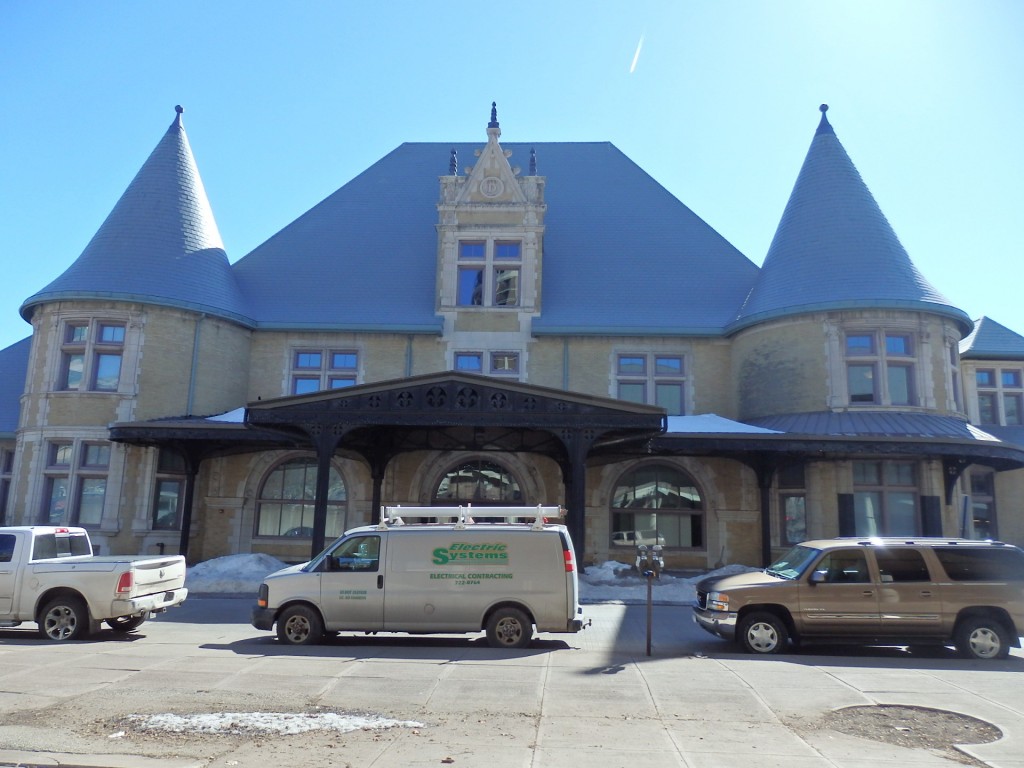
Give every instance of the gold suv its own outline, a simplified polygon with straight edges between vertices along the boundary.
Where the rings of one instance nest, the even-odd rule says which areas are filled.
[[[869,645],[954,645],[963,657],[978,659],[1003,659],[1012,647],[1020,647],[1020,637],[1024,630],[1024,550],[1001,542],[949,539],[845,538],[809,541],[796,546],[766,570],[706,579],[698,584],[694,620],[707,631],[740,644],[748,652],[767,654],[783,652],[791,640]]]

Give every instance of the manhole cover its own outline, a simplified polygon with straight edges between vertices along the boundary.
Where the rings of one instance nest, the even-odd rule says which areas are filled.
[[[846,734],[909,748],[922,748],[942,751],[944,755],[964,763],[977,766],[978,762],[956,749],[953,745],[974,745],[992,742],[1002,738],[1002,732],[990,723],[958,713],[922,707],[894,705],[851,706],[825,715],[822,726]]]

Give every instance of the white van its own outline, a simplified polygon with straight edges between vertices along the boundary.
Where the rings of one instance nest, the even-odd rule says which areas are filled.
[[[261,585],[251,623],[258,629],[271,630],[276,622],[279,641],[299,645],[317,643],[326,632],[355,631],[365,632],[462,633],[485,631],[492,647],[521,648],[530,644],[535,625],[537,632],[576,633],[584,627],[579,605],[576,557],[566,526],[547,522],[562,515],[560,507],[382,507],[381,524],[349,530],[311,561],[270,574]],[[473,511],[484,518],[503,522],[473,522]]]

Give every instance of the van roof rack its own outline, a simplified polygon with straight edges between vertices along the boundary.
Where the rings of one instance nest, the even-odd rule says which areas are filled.
[[[395,506],[381,506],[379,530],[386,530],[391,526],[404,525],[409,520],[421,520],[429,518],[448,518],[448,522],[454,522],[456,529],[463,529],[474,523],[472,505],[448,506]],[[542,530],[548,519],[564,517],[565,509],[556,505],[549,506],[537,505],[535,506],[483,506],[475,508],[476,513],[485,518],[501,518],[507,521],[525,519],[532,520],[531,530]]]

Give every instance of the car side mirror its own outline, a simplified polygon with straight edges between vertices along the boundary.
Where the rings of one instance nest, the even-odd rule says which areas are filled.
[[[814,571],[809,578],[809,582],[811,585],[815,585],[826,582],[827,578],[827,572],[823,570]]]

